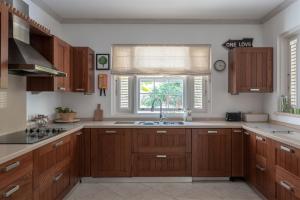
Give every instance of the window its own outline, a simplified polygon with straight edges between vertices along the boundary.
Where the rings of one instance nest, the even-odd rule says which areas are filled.
[[[167,111],[171,111],[175,112],[183,110],[185,104],[184,97],[185,77],[138,77],[138,112],[145,111],[151,111],[152,105],[154,101],[154,110],[159,110],[160,106],[160,102],[154,100],[158,99],[162,101],[162,105],[163,109]]]
[[[290,102],[292,107],[297,107],[297,41],[298,43],[297,39],[293,39],[289,41],[290,57],[289,55],[290,65],[290,74],[289,72],[290,78],[289,88]]]
[[[169,113],[179,113],[186,109],[191,109],[195,112],[206,112],[208,107],[208,82],[210,75],[210,45],[114,45],[112,48],[112,73],[116,82],[115,100],[117,103],[117,111],[131,113],[150,113],[154,102],[154,112],[158,112],[160,107],[159,99],[162,103],[163,110]]]

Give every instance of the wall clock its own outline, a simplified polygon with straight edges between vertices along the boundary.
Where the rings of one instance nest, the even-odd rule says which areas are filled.
[[[217,60],[214,64],[214,68],[215,70],[220,72],[225,70],[226,66],[226,65],[225,61],[221,60]]]

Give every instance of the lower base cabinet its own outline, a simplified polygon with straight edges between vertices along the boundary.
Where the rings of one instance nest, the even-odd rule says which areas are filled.
[[[131,129],[91,129],[91,177],[127,177],[131,176],[131,134]]]
[[[192,132],[192,177],[231,177],[231,129],[193,129]]]
[[[148,153],[136,153],[133,157],[133,176],[140,177],[159,177],[182,176],[191,176],[191,153],[168,153],[164,154]]]

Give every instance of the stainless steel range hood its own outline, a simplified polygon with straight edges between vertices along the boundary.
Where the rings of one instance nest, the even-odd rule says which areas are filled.
[[[9,19],[9,45],[8,64],[8,68],[10,73],[24,76],[56,76],[65,77],[66,75],[65,73],[55,69],[51,63],[36,50],[30,45],[29,39],[29,25],[16,16],[10,14]],[[27,15],[29,15],[29,8],[27,4],[21,0],[5,0],[9,3],[13,5],[13,6]]]

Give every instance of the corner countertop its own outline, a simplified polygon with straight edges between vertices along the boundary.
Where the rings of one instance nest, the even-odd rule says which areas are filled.
[[[68,130],[67,131],[54,137],[45,140],[34,144],[0,144],[0,164],[4,163],[17,157],[27,153],[61,138],[78,131],[84,128],[242,128],[270,138],[275,140],[300,149],[300,130],[295,129],[284,126],[267,123],[251,123],[237,122],[215,121],[205,121],[185,122],[184,125],[168,125],[146,126],[138,124],[115,124],[115,121],[103,121],[99,122],[91,121],[84,121],[79,123],[69,124],[54,124],[50,127],[64,128]],[[284,133],[272,133],[273,130],[286,131],[288,130],[293,132],[288,134]]]

